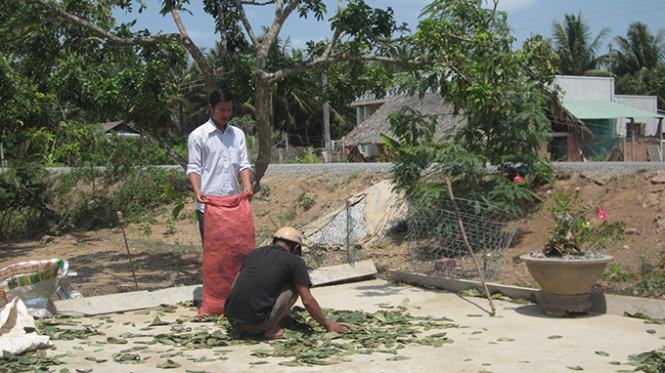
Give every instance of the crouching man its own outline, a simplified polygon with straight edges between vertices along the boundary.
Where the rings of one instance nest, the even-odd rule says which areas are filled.
[[[284,227],[274,232],[272,245],[255,249],[248,254],[234,284],[225,306],[225,315],[233,326],[246,335],[263,337],[269,339],[280,338],[284,333],[280,323],[300,297],[304,306],[313,319],[328,330],[340,333],[351,332],[348,326],[326,319],[318,303],[310,291],[311,283],[304,260],[300,257],[302,241],[300,234],[295,228]]]

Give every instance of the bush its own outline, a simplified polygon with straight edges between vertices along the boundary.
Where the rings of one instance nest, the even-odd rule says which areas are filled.
[[[447,133],[440,139],[433,139],[437,123],[436,118],[421,114],[409,108],[405,108],[392,114],[390,120],[391,128],[397,139],[382,136],[387,150],[395,159],[391,174],[397,191],[403,191],[412,207],[422,206],[425,208],[448,205],[448,197],[446,179],[450,180],[456,197],[482,202],[491,207],[514,215],[518,215],[537,201],[532,190],[537,186],[552,178],[551,166],[542,162],[529,165],[505,163],[494,169],[487,166],[487,159],[481,155],[472,152],[453,140],[453,133]],[[514,182],[516,175],[520,175],[520,182]]]
[[[49,176],[42,166],[32,163],[22,163],[16,165],[0,175],[0,236],[3,240],[11,238],[18,239],[47,230],[56,215],[50,208],[51,198],[49,191]]]
[[[155,168],[125,168],[121,174],[117,174],[117,169],[104,172],[96,171],[92,168],[82,168],[67,174],[60,174],[50,177],[44,169],[35,163],[29,163],[11,169],[0,175],[0,237],[18,239],[36,238],[46,233],[58,234],[74,230],[85,230],[118,226],[116,211],[121,211],[128,222],[137,222],[142,220],[156,208],[165,204],[183,201],[190,194],[187,181],[182,173]]]

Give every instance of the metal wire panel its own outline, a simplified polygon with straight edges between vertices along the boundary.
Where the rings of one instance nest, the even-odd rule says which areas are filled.
[[[455,199],[459,210],[458,215],[451,204],[440,206],[410,206],[407,221],[408,230],[409,254],[413,270],[422,273],[468,279],[474,279],[479,277],[461,233],[458,218],[462,221],[467,237],[483,271],[486,279],[492,279],[499,272],[505,252],[510,245],[516,229],[509,230],[505,228],[506,214],[502,211],[480,202],[462,199]]]

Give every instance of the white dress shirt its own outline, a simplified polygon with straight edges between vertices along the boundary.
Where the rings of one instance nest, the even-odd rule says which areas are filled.
[[[195,173],[201,175],[201,191],[206,195],[223,196],[239,194],[242,190],[238,179],[240,171],[250,168],[244,133],[241,129],[227,124],[223,132],[219,130],[210,118],[209,120],[191,132],[188,139],[188,165],[186,174]],[[197,202],[196,206],[199,211],[204,212],[205,205]]]

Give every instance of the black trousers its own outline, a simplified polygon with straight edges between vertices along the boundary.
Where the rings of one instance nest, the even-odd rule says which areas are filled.
[[[203,242],[204,232],[204,213],[200,212],[202,211],[197,210],[198,224],[202,242]]]

